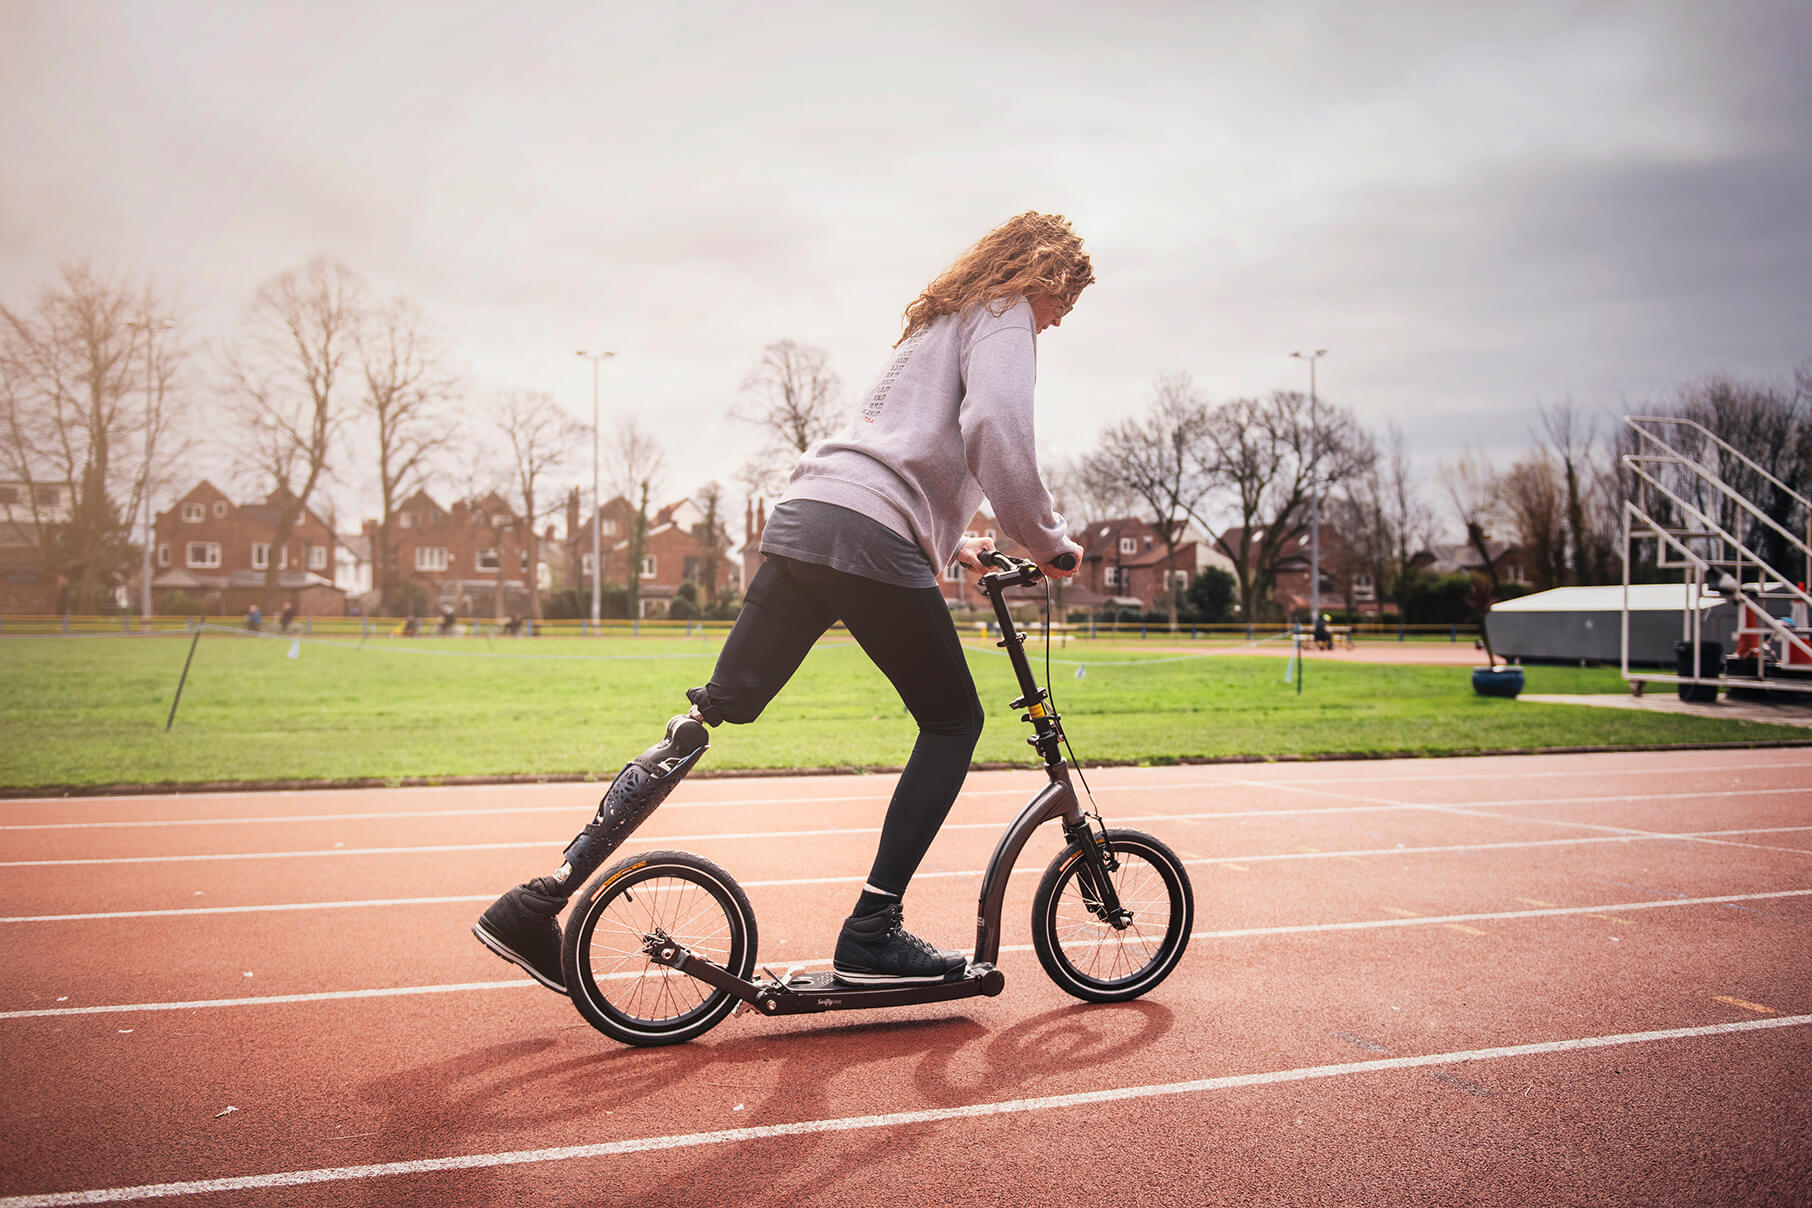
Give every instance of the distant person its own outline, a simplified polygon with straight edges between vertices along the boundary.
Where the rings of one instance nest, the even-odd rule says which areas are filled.
[[[1315,618],[1312,637],[1317,648],[1331,650],[1333,646],[1329,614],[1322,613]]]
[[[506,634],[513,637],[520,635],[524,619],[518,614],[513,614],[507,618],[503,628]]]
[[[450,636],[453,632],[456,622],[456,614],[454,608],[450,605],[443,605],[440,610],[439,635],[444,636]]]
[[[291,601],[284,604],[281,610],[279,619],[280,631],[285,633],[289,632],[296,618],[297,610],[295,603]]]
[[[938,577],[953,562],[981,574],[993,539],[963,534],[985,495],[1002,527],[1053,578],[1069,578],[1079,553],[1038,471],[1034,433],[1034,389],[1040,333],[1058,326],[1094,278],[1082,242],[1062,216],[1033,212],[1013,217],[968,248],[905,308],[900,339],[845,429],[804,451],[763,533],[761,564],[708,682],[685,692],[693,707],[668,721],[664,738],[629,762],[613,781],[591,820],[566,849],[561,866],[505,893],[473,926],[479,940],[550,988],[565,993],[558,916],[570,898],[689,771],[708,746],[707,726],[751,724],[784,686],[822,635],[840,620],[898,693],[919,731],[885,815],[874,863],[834,946],[832,972],[845,984],[934,983],[963,976],[964,954],[940,949],[904,930],[902,896],[963,785],[985,716]]]
[[[419,620],[411,613],[405,618],[396,631],[398,636],[409,637],[416,637],[419,632]]]
[[[246,628],[255,632],[260,630],[262,621],[262,613],[258,605],[254,603],[248,609],[245,620]]]

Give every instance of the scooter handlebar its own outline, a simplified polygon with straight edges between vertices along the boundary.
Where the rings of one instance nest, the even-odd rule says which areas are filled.
[[[1011,556],[996,550],[989,550],[979,554],[977,559],[985,565],[994,567],[1011,577],[1009,585],[1035,583],[1044,577],[1044,572],[1036,562]],[[1066,552],[1053,559],[1052,565],[1061,570],[1072,570],[1077,564],[1076,554]]]

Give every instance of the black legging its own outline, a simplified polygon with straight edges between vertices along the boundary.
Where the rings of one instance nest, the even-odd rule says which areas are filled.
[[[876,666],[888,677],[919,726],[919,735],[890,802],[869,882],[876,889],[902,895],[960,790],[984,722],[983,711],[948,609],[937,587],[901,587],[771,554],[755,575],[708,684],[687,693],[707,722],[751,723],[792,676],[817,639],[840,619]]]

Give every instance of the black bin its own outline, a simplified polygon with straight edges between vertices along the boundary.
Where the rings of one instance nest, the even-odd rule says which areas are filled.
[[[1715,679],[1720,673],[1722,665],[1722,644],[1716,641],[1702,641],[1697,644],[1697,667],[1694,666],[1694,644],[1685,640],[1676,643],[1676,673],[1681,676],[1697,676]],[[1701,684],[1681,683],[1676,685],[1678,699],[1690,702],[1716,702],[1718,694],[1717,684]]]

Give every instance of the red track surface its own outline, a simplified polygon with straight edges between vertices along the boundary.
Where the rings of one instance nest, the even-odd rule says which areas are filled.
[[[1107,1008],[1074,1003],[1047,981],[1028,945],[1029,893],[1056,844],[1054,831],[1027,851],[1008,901],[1004,995],[889,1013],[730,1019],[694,1044],[650,1051],[619,1047],[471,939],[469,923],[500,889],[550,866],[591,805],[575,785],[0,802],[0,1077],[0,1207],[171,1196],[193,1205],[412,1204],[1203,1204],[1806,1205],[1812,1187],[1812,749],[1102,770],[1090,778],[1109,821],[1157,833],[1188,859],[1197,897],[1196,936],[1178,973],[1143,1001]],[[685,846],[719,860],[750,888],[768,965],[822,961],[865,873],[891,777],[692,781],[629,847]],[[1032,772],[975,774],[907,899],[909,924],[945,944],[968,944],[979,873],[1004,823],[1043,778]]]

